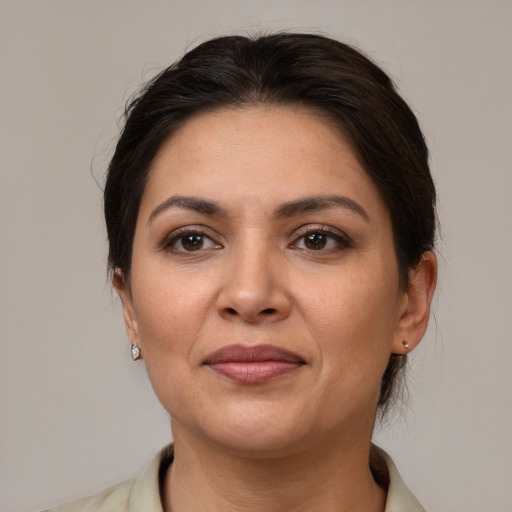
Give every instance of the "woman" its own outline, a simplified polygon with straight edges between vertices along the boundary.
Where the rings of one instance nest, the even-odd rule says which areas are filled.
[[[226,37],[205,42],[156,77],[128,107],[125,126],[109,168],[104,199],[113,283],[123,303],[125,324],[134,359],[144,359],[154,391],[171,417],[174,445],[163,450],[142,476],[95,496],[56,510],[203,511],[417,511],[424,510],[404,485],[390,458],[370,442],[377,412],[385,412],[399,389],[407,353],[418,345],[427,327],[437,268],[433,250],[435,231],[435,192],[428,166],[427,149],[415,118],[384,72],[353,48],[324,37],[300,34],[277,34],[258,38]]]

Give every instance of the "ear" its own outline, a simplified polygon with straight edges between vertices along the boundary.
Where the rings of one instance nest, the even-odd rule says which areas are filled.
[[[129,339],[132,344],[140,345],[139,331],[135,313],[128,279],[118,267],[114,272],[113,281],[112,279],[113,285],[117,292],[122,304],[125,329]]]
[[[400,309],[399,316],[395,333],[395,338],[392,345],[392,353],[397,354],[405,354],[417,346],[421,340],[427,328],[430,314],[430,305],[435,289],[437,278],[437,261],[436,257],[432,252],[428,251],[423,254],[420,263],[413,269],[409,273],[409,284],[407,289],[404,293],[403,302]]]

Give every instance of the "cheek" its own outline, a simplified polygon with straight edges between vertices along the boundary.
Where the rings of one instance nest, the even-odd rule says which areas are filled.
[[[367,367],[369,372],[378,368],[377,374],[385,369],[390,353],[395,331],[397,311],[397,280],[386,278],[382,271],[362,272],[347,268],[333,276],[314,294],[305,294],[301,301],[305,308],[304,315],[307,320],[307,327],[315,339],[325,364],[332,366],[332,371],[340,373],[342,369],[349,366],[354,369]]]
[[[163,272],[147,272],[145,276],[140,272],[133,284],[132,290],[143,356],[149,379],[157,397],[169,414],[175,416],[176,411],[187,411],[195,399],[194,392],[194,367],[199,359],[195,354],[200,333],[208,315],[212,301],[207,287],[194,287],[194,279],[180,279],[175,276],[169,277]]]
[[[182,277],[179,273],[160,272],[150,271],[145,273],[139,272],[132,288],[135,312],[138,322],[139,331],[142,345],[146,354],[158,351],[158,357],[162,357],[167,353],[185,353],[191,350],[198,333],[212,305],[213,289],[202,280],[202,286],[197,286],[197,277],[188,276]]]

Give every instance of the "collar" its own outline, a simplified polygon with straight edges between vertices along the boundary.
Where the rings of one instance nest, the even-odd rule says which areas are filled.
[[[152,462],[140,476],[134,480],[130,494],[128,508],[128,512],[139,512],[143,510],[147,512],[163,512],[161,497],[161,490],[164,477],[173,460],[173,445],[170,444],[158,453]],[[386,465],[389,481],[385,512],[425,512],[425,510],[406,486],[390,456],[383,450],[375,446],[374,448],[377,455]]]

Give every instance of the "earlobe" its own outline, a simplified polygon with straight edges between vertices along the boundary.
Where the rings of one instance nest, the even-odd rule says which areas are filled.
[[[112,281],[113,285],[117,292],[122,304],[124,322],[127,335],[132,345],[139,345],[140,342],[138,326],[134,310],[129,284],[121,269],[117,268],[114,273]]]
[[[430,314],[430,306],[437,280],[437,259],[433,252],[428,251],[424,253],[420,262],[416,267],[409,272],[409,284],[404,299],[404,305],[400,313],[395,334],[395,338],[392,347],[392,353],[397,354],[406,354],[417,346],[420,342],[427,328]]]

